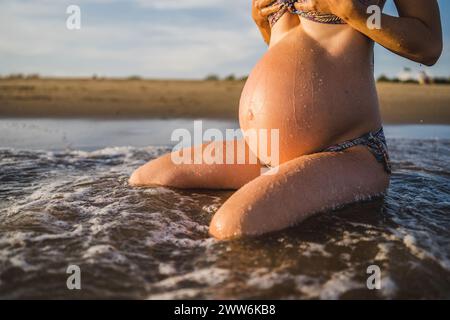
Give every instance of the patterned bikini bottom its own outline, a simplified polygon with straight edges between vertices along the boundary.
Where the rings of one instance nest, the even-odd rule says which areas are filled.
[[[340,152],[355,146],[366,146],[368,149],[374,156],[379,163],[383,164],[385,170],[388,174],[392,173],[388,150],[384,133],[383,128],[381,128],[375,132],[370,132],[358,138],[351,140],[346,141],[330,147],[322,151],[325,152]]]

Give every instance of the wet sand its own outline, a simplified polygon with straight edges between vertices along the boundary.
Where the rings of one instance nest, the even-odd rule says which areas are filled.
[[[86,118],[193,118],[237,119],[238,107],[240,95],[244,82],[238,81],[150,80],[76,79],[0,79],[0,117],[52,117],[71,118],[75,117]],[[450,124],[450,86],[440,85],[422,86],[414,84],[403,84],[381,83],[378,88],[384,122],[394,124],[414,124],[418,123],[433,124]]]

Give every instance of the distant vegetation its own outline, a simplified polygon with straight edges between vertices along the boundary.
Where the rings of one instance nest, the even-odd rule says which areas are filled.
[[[384,75],[381,75],[377,80],[377,82],[383,83],[381,82],[392,83],[419,83],[419,81],[414,79],[402,80],[396,77],[390,78]]]
[[[400,79],[397,77],[390,78],[385,75],[380,75],[377,80],[377,82],[382,83],[399,83],[430,84],[450,84],[450,76],[449,78],[443,77],[419,77],[419,79],[410,78],[408,79]]]
[[[137,75],[134,75],[130,76],[126,79],[129,80],[134,80],[139,81],[137,80],[142,80],[142,77]]]
[[[450,85],[450,77],[432,77],[428,76],[424,73],[419,73],[419,75],[415,77],[412,76],[408,77],[389,77],[383,74],[377,78],[377,82],[382,83],[402,83],[425,84],[441,84]],[[47,77],[42,77],[36,73],[29,74],[17,73],[13,73],[11,74],[2,76],[0,74],[0,80],[33,80],[44,79]],[[249,76],[237,77],[233,74],[231,74],[222,78],[216,74],[208,74],[204,79],[204,81],[246,81]],[[145,80],[147,79],[137,75],[131,75],[121,79],[135,81]],[[96,80],[105,80],[109,79],[108,77],[100,76],[93,74],[89,79]],[[409,69],[405,69],[408,73]],[[118,78],[110,78],[113,79],[120,79]]]
[[[439,77],[435,77],[434,79],[433,77],[433,83],[438,84],[450,84],[450,78]]]
[[[214,74],[209,74],[211,75],[206,76],[205,80],[208,81],[219,81],[220,79],[220,77],[219,76]]]
[[[233,74],[231,74],[227,76],[222,79],[218,75],[214,74],[209,74],[211,75],[207,75],[204,80],[207,81],[246,81],[248,77],[248,76],[241,77],[239,78],[237,77]]]
[[[397,77],[390,78],[385,75],[378,76],[377,82],[383,83],[402,83],[425,84],[450,84],[450,78],[440,77],[429,77],[424,74],[419,74],[419,76],[417,79],[413,77],[401,79]],[[222,78],[216,74],[209,74],[203,79],[206,81],[246,81],[248,78],[248,76],[241,77],[239,78],[232,74]]]
[[[27,74],[18,73],[14,74],[10,74],[5,76],[0,76],[0,79],[16,80],[25,79],[32,79],[37,80],[35,79],[40,79],[40,75],[38,74]]]
[[[230,75],[224,78],[225,81],[235,81],[236,79],[235,75],[233,74]]]

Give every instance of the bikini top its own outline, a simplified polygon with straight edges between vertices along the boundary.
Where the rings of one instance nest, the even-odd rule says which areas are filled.
[[[280,4],[282,5],[281,9],[277,12],[269,16],[269,21],[271,28],[287,11],[293,14],[297,14],[304,18],[320,23],[331,24],[345,24],[345,21],[338,17],[332,14],[327,14],[316,12],[310,12],[300,11],[295,8],[294,3],[302,1],[296,0],[276,0],[275,4]],[[371,1],[365,0],[358,0],[363,3],[367,3]]]

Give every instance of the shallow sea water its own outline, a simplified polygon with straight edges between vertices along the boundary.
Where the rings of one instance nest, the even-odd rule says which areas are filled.
[[[208,236],[208,224],[213,214],[232,192],[183,191],[165,188],[129,188],[127,178],[137,166],[170,150],[170,129],[190,125],[189,120],[139,122],[103,122],[48,120],[0,120],[0,298],[134,298],[157,299],[192,298],[223,299],[250,298],[300,299],[305,298],[340,299],[353,298],[450,298],[450,127],[420,126],[394,126],[386,128],[394,171],[390,189],[384,198],[316,215],[298,226],[268,236],[228,242],[217,242]],[[82,290],[69,291],[66,286],[66,267],[73,264],[81,267]],[[367,290],[367,267],[378,264],[382,271],[382,290]],[[210,121],[207,126],[225,128],[237,125]],[[126,142],[133,147],[111,147]]]

